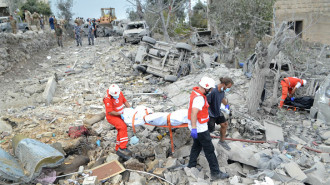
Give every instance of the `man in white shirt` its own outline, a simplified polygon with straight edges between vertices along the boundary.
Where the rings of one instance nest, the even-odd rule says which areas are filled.
[[[224,179],[229,177],[229,175],[220,171],[218,162],[214,152],[214,147],[212,143],[210,133],[208,130],[208,125],[207,123],[209,119],[208,109],[209,105],[207,101],[206,95],[211,91],[211,89],[215,87],[215,83],[214,80],[208,77],[203,77],[200,81],[198,87],[194,87],[192,92],[190,96],[188,111],[188,126],[191,131],[191,135],[193,138],[193,143],[190,155],[190,158],[188,166],[189,168],[196,167],[197,163],[197,159],[202,149],[204,150],[205,156],[209,164],[211,175],[212,180]]]

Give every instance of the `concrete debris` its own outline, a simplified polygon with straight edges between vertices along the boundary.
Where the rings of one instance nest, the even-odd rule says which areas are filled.
[[[250,115],[247,106],[247,92],[252,80],[246,78],[242,69],[229,68],[221,53],[217,53],[209,47],[197,48],[181,43],[182,39],[177,39],[178,43],[166,43],[150,37],[142,40],[139,45],[133,45],[122,42],[122,37],[98,38],[94,46],[75,47],[69,38],[64,43],[64,49],[51,47],[55,42],[52,33],[38,33],[30,31],[16,35],[0,33],[1,41],[5,47],[0,49],[0,93],[4,96],[0,96],[0,135],[1,157],[7,160],[11,153],[17,154],[17,146],[10,144],[15,134],[19,133],[46,144],[60,156],[65,159],[61,165],[53,169],[57,176],[76,173],[67,177],[59,177],[55,183],[62,184],[96,184],[94,176],[105,184],[162,184],[161,180],[133,170],[149,172],[162,177],[174,184],[277,184],[285,183],[290,184],[330,184],[328,172],[330,161],[330,134],[328,125],[303,111],[290,111],[276,108],[268,99],[273,96],[274,78],[273,72],[266,77],[265,92],[266,100],[261,102],[257,115]],[[128,148],[134,155],[127,161],[116,154],[117,130],[105,118],[103,99],[110,84],[115,83],[119,85],[128,102],[134,107],[144,105],[157,112],[168,113],[187,108],[191,90],[204,75],[211,76],[219,84],[219,77],[229,76],[235,81],[230,91],[225,93],[231,109],[231,116],[224,114],[229,124],[226,137],[231,150],[227,151],[218,144],[219,138],[212,139],[220,170],[230,174],[230,179],[211,181],[209,165],[203,152],[199,155],[196,168],[187,168],[192,142],[189,128],[172,128],[175,152],[171,154],[171,141],[167,128],[144,125],[135,128],[135,134],[129,125],[127,131],[129,141]],[[285,59],[287,65],[282,66],[283,73],[292,73],[291,66],[306,79],[313,79],[305,93],[313,95],[327,72],[329,62],[322,62],[310,63],[306,72],[302,60],[298,64],[290,63],[284,52],[272,62],[271,71],[276,68],[275,62]],[[23,171],[17,160],[10,166],[3,165],[0,169],[1,176],[11,183],[17,182],[17,177],[26,177],[25,172],[33,171],[35,165],[26,165]],[[71,128],[82,128],[78,126],[85,126],[89,133],[76,138],[69,138],[67,131]],[[313,53],[319,53],[317,44],[305,52],[312,56],[307,59],[314,62]],[[8,168],[17,170],[20,175],[13,175],[1,170]],[[303,96],[305,92],[304,88],[297,91],[295,96]],[[84,174],[91,176],[90,182],[83,182]],[[214,135],[219,136],[220,125],[216,125]],[[33,151],[33,147],[29,145],[23,149]],[[43,177],[53,177],[51,172]],[[282,93],[278,87],[278,96]],[[83,46],[88,42],[83,39]],[[23,162],[30,164],[32,160]],[[323,152],[319,154],[314,149]],[[20,153],[20,158],[26,157]],[[234,51],[223,51],[229,53]]]
[[[298,180],[302,182],[304,182],[308,179],[307,178],[306,174],[302,171],[298,165],[299,164],[293,163],[295,162],[292,162],[285,164],[284,167],[287,173],[293,178]]]
[[[266,131],[266,137],[267,141],[284,141],[283,133],[282,128],[273,124],[268,123],[265,121],[264,120],[264,124]]]
[[[45,102],[48,106],[52,101],[53,97],[54,96],[57,84],[57,78],[56,73],[55,75],[49,78],[44,91],[43,93],[43,97],[45,101]]]

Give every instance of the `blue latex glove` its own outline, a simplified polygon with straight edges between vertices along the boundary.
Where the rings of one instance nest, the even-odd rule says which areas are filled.
[[[197,139],[198,135],[197,133],[197,129],[195,128],[194,127],[191,131],[191,137],[195,139]]]
[[[228,104],[224,106],[226,107],[224,108],[229,109],[229,105]]]
[[[293,97],[292,96],[291,101],[294,101],[295,99],[295,97]]]
[[[121,115],[121,119],[124,120],[124,117],[122,113]]]

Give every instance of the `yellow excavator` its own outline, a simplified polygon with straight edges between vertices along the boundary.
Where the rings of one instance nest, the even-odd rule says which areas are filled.
[[[101,17],[99,21],[99,23],[100,25],[109,27],[111,26],[111,22],[117,19],[115,15],[115,8],[101,8]]]

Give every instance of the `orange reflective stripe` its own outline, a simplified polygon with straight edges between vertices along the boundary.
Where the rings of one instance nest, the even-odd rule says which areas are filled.
[[[171,144],[172,152],[173,153],[174,153],[174,149],[173,136],[171,124],[170,119],[171,114],[170,113],[167,117],[167,122],[170,135]]]
[[[132,120],[132,124],[133,132],[136,133],[135,126],[134,127],[135,117],[137,113],[137,111],[133,116]]]

